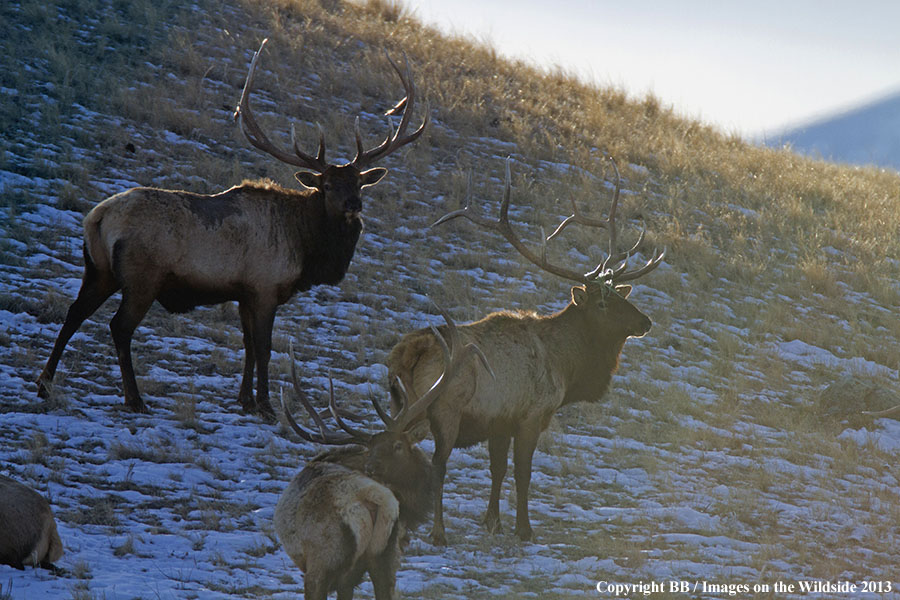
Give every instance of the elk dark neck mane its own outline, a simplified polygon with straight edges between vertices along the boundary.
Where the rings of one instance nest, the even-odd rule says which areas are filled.
[[[414,474],[406,473],[402,481],[381,482],[390,489],[397,499],[400,507],[400,518],[408,529],[413,529],[426,520],[432,511],[433,489],[431,485],[422,485],[422,481],[429,481],[431,477],[430,469],[424,468]]]
[[[560,364],[560,371],[566,375],[567,387],[563,405],[579,402],[597,402],[607,392],[613,373],[617,370],[619,356],[627,338],[612,331],[587,322],[583,315],[583,311],[571,304],[560,312],[542,318],[543,322],[552,319],[556,322],[544,329],[545,340],[551,341],[548,345],[558,350],[557,358]]]
[[[295,210],[293,215],[285,215],[285,227],[293,229],[300,251],[293,256],[300,256],[302,261],[300,277],[294,282],[294,291],[306,291],[315,285],[324,284],[336,285],[344,278],[362,231],[362,221],[358,216],[348,219],[343,216],[331,217],[326,213],[323,194],[316,192],[307,195],[296,191],[290,201],[300,204],[299,210]]]

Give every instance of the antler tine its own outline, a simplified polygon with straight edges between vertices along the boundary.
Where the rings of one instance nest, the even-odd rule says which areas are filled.
[[[371,400],[376,412],[388,430],[392,430],[396,429],[396,422],[380,404],[374,394],[371,396]],[[397,384],[404,399],[403,405],[405,406],[408,402],[408,398],[407,393],[401,379],[395,375],[393,382]]]
[[[319,172],[324,171],[327,166],[324,160],[324,136],[320,137],[319,156],[315,158],[301,151],[298,146],[292,125],[292,136],[295,155],[289,153],[276,146],[262,130],[255,118],[250,107],[250,99],[257,66],[263,49],[268,41],[267,37],[262,42],[259,48],[252,58],[248,73],[238,106],[236,108],[233,116],[235,120],[239,120],[242,132],[246,138],[252,145],[282,162],[303,168],[307,168]]]
[[[581,213],[574,198],[570,198],[573,210],[572,214],[564,219],[560,224],[546,239],[548,241],[560,234],[569,224],[576,223],[591,227],[614,230],[614,225],[615,211],[618,201],[621,180],[618,168],[614,158],[610,155],[605,155],[611,162],[615,171],[616,179],[613,203],[610,214],[610,218],[604,219],[598,219],[587,216]],[[614,231],[611,235],[614,243],[615,234]]]
[[[321,417],[318,413],[312,406],[302,389],[297,372],[292,340],[289,340],[289,354],[291,362],[291,374],[292,382],[295,394],[312,417],[323,438],[326,437],[327,430]]]
[[[664,258],[666,253],[665,247],[661,252],[654,251],[654,256],[650,259],[640,268],[633,271],[622,271],[621,274],[615,274],[612,281],[614,283],[620,283],[636,279],[648,273],[657,268]]]
[[[436,226],[458,217],[463,217],[482,227],[497,231],[525,258],[543,270],[563,278],[583,284],[586,280],[584,274],[552,264],[547,260],[543,247],[540,257],[531,251],[516,235],[511,226],[508,215],[511,195],[511,171],[510,166],[511,158],[507,157],[505,165],[505,181],[503,197],[501,202],[499,216],[497,221],[490,221],[474,215],[470,210],[471,192],[467,188],[467,202],[464,208],[448,213],[436,221],[432,226]]]
[[[430,327],[442,351],[444,366],[441,374],[425,394],[415,402],[411,403],[403,387],[404,399],[403,407],[394,418],[394,426],[396,430],[405,431],[414,423],[424,416],[431,403],[437,398],[439,390],[443,388],[443,382],[447,381],[448,370],[452,362],[450,347],[437,328],[432,325]]]
[[[463,344],[459,330],[449,313],[436,303],[432,301],[432,303],[444,319],[448,325],[447,329],[449,341],[449,344],[442,344],[442,349],[449,353],[448,357],[451,362],[457,357],[461,357],[468,354],[475,354],[493,379],[495,376],[493,370],[488,362],[486,357],[480,348],[474,343]],[[433,334],[439,335],[438,330],[432,325]]]
[[[591,227],[604,228],[608,228],[608,221],[604,219],[598,219],[587,216],[581,213],[574,198],[569,198],[572,205],[573,213],[564,219],[550,235],[545,238],[546,241],[549,241],[560,234],[570,223],[576,223]]]
[[[314,160],[322,165],[328,166],[325,160],[325,135],[320,123],[315,123],[319,132],[319,140],[317,154],[316,158]],[[291,127],[291,137],[293,149],[298,156],[308,157],[311,158],[300,149],[294,124],[292,122]]]
[[[461,217],[465,218],[482,227],[489,229],[499,230],[499,224],[475,215],[471,210],[471,189],[472,173],[470,170],[467,177],[466,200],[465,206],[461,209],[449,212],[441,217],[430,226],[435,227],[456,218]]]
[[[280,395],[280,400],[282,409],[282,413],[285,424],[287,425],[304,440],[315,443],[324,443],[325,436],[322,434],[318,436],[314,433],[302,427],[296,422],[287,406],[282,387]]]
[[[360,440],[351,436],[342,436],[328,430],[321,417],[314,408],[301,387],[297,373],[295,359],[292,342],[289,342],[289,351],[291,362],[291,377],[295,395],[312,418],[319,430],[318,435],[304,428],[297,423],[285,402],[282,389],[281,401],[283,415],[287,425],[292,429],[302,438],[310,442],[333,445],[359,444]],[[333,399],[333,388],[332,390],[332,401]]]
[[[349,437],[336,435],[332,432],[325,432],[317,434],[299,425],[295,420],[292,414],[286,404],[282,390],[281,397],[282,413],[284,420],[289,427],[303,439],[310,442],[329,445],[342,445],[359,442]],[[297,396],[306,409],[311,413],[315,411],[309,401],[301,391]]]
[[[356,439],[357,443],[366,443],[371,440],[372,435],[359,430],[349,425],[341,418],[339,409],[336,404],[334,392],[333,378],[329,374],[329,409],[333,418],[340,428],[352,437]]]
[[[651,271],[657,267],[665,256],[665,249],[661,252],[654,250],[653,256],[641,268],[631,271],[627,270],[627,260],[636,253],[638,248],[643,242],[646,232],[646,226],[643,227],[637,241],[625,252],[616,252],[618,230],[616,224],[616,215],[621,189],[621,176],[615,159],[610,155],[605,155],[612,165],[615,175],[615,182],[612,201],[610,205],[609,213],[606,219],[596,219],[588,217],[579,212],[576,201],[572,198],[573,214],[563,220],[554,232],[546,238],[545,242],[556,236],[567,226],[572,223],[577,223],[588,226],[607,229],[609,237],[609,251],[607,257],[594,269],[584,275],[586,281],[602,279],[611,284],[619,283],[635,279]]]
[[[607,156],[614,169],[616,179],[613,198],[610,206],[609,213],[606,220],[608,224],[609,246],[608,258],[604,262],[604,271],[608,264],[616,264],[610,262],[611,258],[616,254],[617,231],[615,221],[616,212],[620,195],[621,181],[620,174],[615,159],[610,155]]]
[[[408,430],[426,414],[429,407],[441,394],[448,381],[452,379],[470,355],[475,354],[493,379],[494,373],[485,356],[478,346],[473,343],[462,345],[461,338],[457,326],[449,314],[435,303],[435,306],[446,322],[446,339],[434,325],[430,327],[442,351],[444,366],[442,373],[429,389],[415,402],[411,404],[405,402],[403,408],[394,419],[399,430],[404,431]],[[402,387],[405,400],[409,399]]]
[[[341,436],[324,429],[317,434],[299,425],[294,418],[284,399],[283,388],[281,394],[282,417],[285,423],[296,433],[303,439],[310,442],[329,445],[343,445],[360,443],[355,439],[348,436]],[[295,388],[295,394],[309,414],[314,415],[316,412],[306,396],[299,388]]]
[[[900,413],[900,405],[898,405],[893,407],[886,409],[878,411],[861,411],[860,414],[861,414],[875,418],[889,417],[894,415]]]
[[[606,155],[613,167],[616,179],[613,199],[608,217],[609,245],[609,255],[603,264],[603,272],[610,272],[609,280],[611,284],[620,283],[636,279],[648,273],[660,265],[666,253],[665,247],[661,253],[654,249],[653,255],[642,267],[631,271],[627,270],[627,260],[636,253],[637,249],[643,242],[646,232],[646,226],[643,227],[638,239],[630,249],[621,253],[616,253],[617,229],[615,223],[615,215],[619,199],[621,184],[620,173],[616,161],[611,155]],[[618,262],[622,262],[620,266],[613,268]]]
[[[415,88],[407,55],[403,51],[404,63],[404,69],[401,69],[385,50],[385,55],[400,79],[406,93],[405,97],[384,114],[391,116],[402,110],[401,119],[395,132],[389,118],[390,132],[383,142],[374,148],[367,150],[363,149],[361,138],[357,129],[357,155],[351,163],[360,168],[386,156],[399,148],[416,140],[425,130],[430,120],[430,113],[427,109],[422,123],[419,128],[409,135],[404,135],[411,119],[415,101]]]

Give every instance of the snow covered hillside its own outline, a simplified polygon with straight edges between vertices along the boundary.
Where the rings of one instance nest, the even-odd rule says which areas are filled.
[[[652,239],[670,248],[665,264],[638,283],[629,299],[655,323],[648,336],[627,341],[609,393],[599,404],[565,407],[539,441],[530,493],[534,541],[525,544],[512,535],[516,490],[509,473],[500,505],[504,534],[490,535],[480,526],[490,487],[486,447],[453,451],[444,490],[448,547],[431,546],[424,526],[414,535],[397,575],[402,597],[440,599],[614,597],[618,585],[638,585],[619,595],[670,598],[808,598],[797,582],[857,586],[853,593],[824,592],[820,598],[900,598],[900,421],[859,414],[899,404],[900,308],[895,232],[900,198],[897,178],[871,183],[895,192],[857,199],[888,217],[840,218],[845,207],[818,179],[807,189],[786,191],[753,182],[786,174],[790,164],[815,174],[821,168],[849,195],[875,175],[821,167],[796,156],[748,148],[679,122],[650,149],[627,146],[666,117],[650,102],[627,105],[611,96],[597,128],[622,113],[622,136],[606,138],[568,123],[565,95],[545,104],[513,103],[471,83],[486,69],[525,99],[532,89],[563,87],[554,77],[521,83],[496,59],[474,50],[450,61],[451,42],[398,20],[377,1],[358,7],[331,0],[216,1],[12,0],[0,5],[0,198],[0,470],[50,499],[65,548],[58,572],[0,566],[0,599],[167,599],[298,598],[304,579],[275,539],[271,518],[281,491],[316,449],[281,427],[239,413],[237,399],[242,357],[239,317],[231,304],[174,316],[155,305],[136,333],[133,347],[139,384],[150,414],[123,411],[119,371],[107,326],[119,299],[114,295],[76,334],[62,359],[50,400],[39,400],[34,383],[81,281],[81,216],[104,197],[140,184],[210,193],[258,176],[293,186],[292,171],[249,147],[231,120],[251,55],[263,37],[272,36],[258,74],[254,108],[284,142],[292,118],[306,147],[314,145],[314,122],[323,122],[332,156],[351,155],[356,115],[369,141],[381,139],[387,127],[381,114],[399,98],[380,44],[406,48],[423,97],[431,100],[432,125],[416,144],[388,158],[386,179],[363,192],[365,234],[344,282],[299,294],[276,314],[270,393],[290,387],[288,348],[292,340],[307,394],[324,403],[330,372],[343,405],[370,415],[369,394],[386,395],[384,359],[403,333],[440,321],[428,297],[463,322],[502,309],[557,311],[569,301],[570,285],[530,269],[497,235],[460,222],[430,230],[432,221],[463,203],[470,170],[475,208],[493,216],[502,193],[504,159],[512,157],[514,226],[530,242],[570,211],[569,196],[591,213],[608,202],[611,178],[590,148],[557,147],[554,140],[585,137],[599,150],[614,150],[623,174],[623,244],[636,240],[641,216]],[[602,257],[607,238],[566,232],[570,237],[551,248],[554,260],[587,270]],[[684,155],[705,136],[729,150],[719,170]],[[728,174],[749,152],[766,152],[772,166]],[[434,102],[442,85],[475,98],[467,107]],[[436,80],[449,61],[456,79]],[[367,580],[357,596],[374,596]]]

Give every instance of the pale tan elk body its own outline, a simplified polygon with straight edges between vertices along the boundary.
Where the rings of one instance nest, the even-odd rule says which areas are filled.
[[[246,359],[238,398],[244,409],[274,417],[268,398],[268,366],[276,307],[316,284],[339,284],[347,271],[362,231],[360,190],[381,180],[387,169],[364,167],[420,137],[429,119],[410,135],[405,135],[415,98],[408,63],[404,71],[391,61],[406,90],[406,97],[389,114],[402,110],[400,125],[380,145],[365,151],[357,123],[356,134],[357,155],[346,166],[326,163],[324,135],[320,135],[317,156],[305,154],[294,140],[292,153],[273,145],[257,123],[249,106],[253,80],[265,41],[253,58],[237,112],[243,133],[251,144],[285,163],[312,170],[295,174],[305,189],[291,190],[266,182],[247,182],[215,195],[151,188],[136,188],[111,197],[95,207],[84,219],[84,276],[80,292],[70,308],[45,367],[38,379],[38,394],[45,396],[67,342],[84,321],[116,291],[122,290],[122,302],[110,324],[120,366],[126,406],[138,412],[147,410],[136,385],[130,350],[133,332],[155,300],[170,312],[185,312],[199,305],[238,301]],[[257,376],[255,400],[253,394],[254,370]]]
[[[546,429],[553,414],[563,405],[579,402],[597,402],[607,390],[626,339],[647,334],[652,322],[626,299],[632,286],[615,284],[634,279],[657,267],[665,253],[658,253],[638,270],[626,271],[627,259],[643,238],[628,253],[615,252],[615,214],[619,188],[618,179],[609,218],[602,221],[589,220],[576,212],[550,238],[574,220],[610,230],[610,253],[605,262],[586,276],[548,263],[544,257],[533,254],[514,236],[507,218],[510,190],[509,165],[500,222],[485,221],[471,215],[467,208],[445,216],[438,223],[459,215],[500,232],[528,259],[545,270],[583,284],[571,288],[571,302],[559,313],[543,316],[530,312],[496,312],[477,322],[459,326],[459,335],[464,342],[478,345],[493,368],[496,377],[490,379],[469,364],[445,390],[427,412],[435,443],[434,462],[436,485],[433,542],[446,543],[442,514],[443,481],[448,457],[454,447],[465,447],[487,440],[489,450],[492,485],[485,522],[490,531],[499,531],[499,494],[507,469],[509,447],[514,439],[514,471],[517,503],[516,532],[524,540],[532,537],[528,505],[532,458],[540,433]],[[401,380],[413,399],[430,386],[438,374],[439,347],[425,329],[406,335],[392,350],[387,360],[390,381]]]
[[[52,563],[62,556],[63,548],[49,504],[42,496],[30,488],[6,476],[0,475],[0,563],[5,564],[21,569],[28,565],[35,567],[53,568]]]
[[[290,483],[279,500],[274,517],[275,528],[287,554],[304,573],[305,599],[325,598],[330,591],[337,590],[339,598],[352,597],[352,591],[366,573],[370,573],[377,598],[391,598],[401,554],[400,541],[405,526],[399,522],[400,511],[398,501],[389,488],[358,471],[335,462],[314,459]],[[421,465],[427,480],[430,464],[423,454]]]
[[[447,384],[453,381],[469,355],[475,354],[484,359],[477,347],[461,343],[451,320],[447,315],[449,346],[435,329],[431,334],[438,337],[440,371],[432,385],[412,408],[406,407],[392,420],[373,399],[373,403],[387,430],[372,435],[361,432],[347,425],[339,416],[332,389],[330,406],[333,418],[345,433],[330,432],[303,394],[293,368],[294,387],[298,397],[317,424],[319,431],[313,432],[298,425],[283,402],[284,415],[291,428],[309,442],[345,446],[324,453],[311,460],[285,489],[276,507],[274,517],[275,530],[287,553],[304,573],[305,598],[320,600],[336,589],[339,600],[352,598],[354,588],[368,571],[372,580],[376,599],[394,599],[396,574],[406,532],[424,520],[431,506],[431,466],[424,452],[415,445],[416,440],[410,432],[424,416],[428,406]]]

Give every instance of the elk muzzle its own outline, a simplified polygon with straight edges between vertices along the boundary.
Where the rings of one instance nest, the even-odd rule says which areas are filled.
[[[358,217],[362,209],[362,202],[360,196],[354,196],[347,199],[344,204],[344,217],[348,223]]]
[[[642,337],[647,334],[650,330],[652,326],[652,321],[645,315],[641,314],[640,317],[641,317],[635,329],[636,333],[632,337]]]

